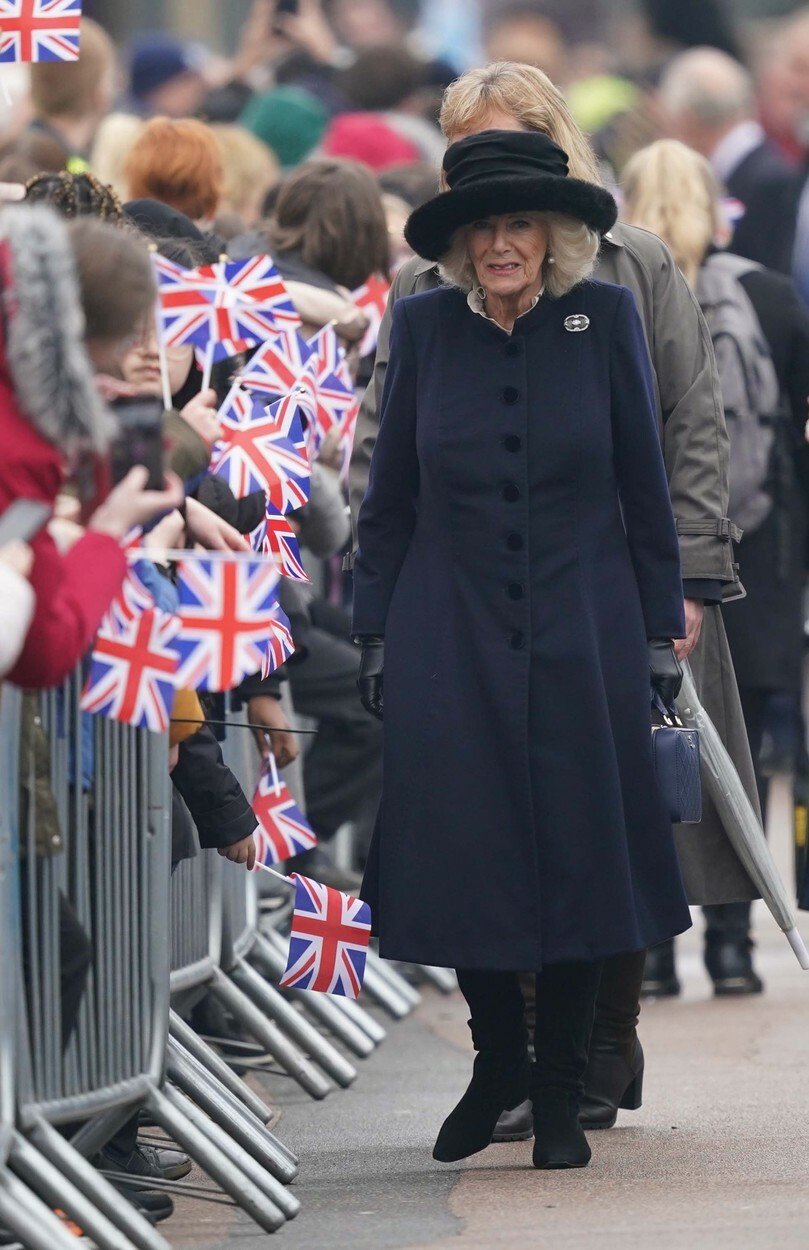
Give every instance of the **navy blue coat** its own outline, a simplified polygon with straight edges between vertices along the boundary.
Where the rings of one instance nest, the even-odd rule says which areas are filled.
[[[386,958],[465,968],[538,971],[545,962],[590,960],[655,944],[687,928],[690,922],[671,831],[656,790],[651,757],[647,637],[680,637],[684,631],[679,549],[660,446],[647,348],[633,297],[625,288],[590,280],[558,300],[545,296],[515,324],[512,336],[470,310],[461,291],[447,287],[401,299],[394,308],[390,359],[354,568],[354,632],[385,635],[383,796],[363,887]],[[586,330],[568,331],[564,321],[577,313],[590,318]]]

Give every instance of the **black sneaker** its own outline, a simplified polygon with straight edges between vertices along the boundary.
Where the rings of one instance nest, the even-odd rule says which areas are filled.
[[[143,1190],[136,1189],[112,1180],[112,1184],[122,1197],[134,1207],[153,1225],[168,1219],[174,1213],[174,1204],[170,1195],[161,1191]]]
[[[118,1150],[113,1143],[108,1143],[100,1153],[101,1167],[107,1170],[113,1170],[140,1177],[157,1177],[168,1180],[178,1180],[187,1175],[192,1170],[192,1163],[188,1156],[179,1150],[168,1148],[158,1148],[138,1143],[133,1151],[128,1153]]]
[[[651,948],[647,953],[643,980],[641,988],[641,998],[652,998],[675,997],[681,993],[681,986],[676,973],[674,958],[674,941],[668,941]]]
[[[705,949],[705,965],[714,985],[715,996],[739,996],[761,994],[765,986],[754,968],[752,962],[752,942],[748,939],[735,938],[708,942]]]

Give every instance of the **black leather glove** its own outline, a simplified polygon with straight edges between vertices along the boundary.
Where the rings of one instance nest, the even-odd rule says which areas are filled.
[[[379,720],[383,720],[383,679],[384,657],[384,638],[380,636],[360,636],[354,640],[361,646],[361,657],[357,683],[362,704],[369,713]]]
[[[671,639],[648,639],[648,650],[651,687],[660,697],[667,708],[673,705],[682,685],[683,672],[675,653]]]

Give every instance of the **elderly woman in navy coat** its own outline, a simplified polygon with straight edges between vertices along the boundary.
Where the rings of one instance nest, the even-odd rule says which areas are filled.
[[[447,190],[411,215],[406,236],[417,253],[442,262],[447,285],[397,302],[380,429],[361,515],[355,568],[354,635],[363,650],[359,686],[367,708],[385,719],[383,795],[364,885],[386,958],[456,967],[477,1054],[471,1084],[440,1130],[433,1157],[453,1161],[485,1148],[501,1111],[533,1097],[536,1167],[585,1166],[591,1154],[577,1118],[601,959],[614,953],[647,948],[689,927],[689,918],[669,823],[656,790],[650,744],[650,681],[670,701],[681,678],[671,643],[685,632],[678,546],[660,447],[647,352],[633,297],[625,288],[588,280],[602,233],[615,221],[615,204],[602,188],[568,177],[565,153],[540,132],[487,131],[451,145],[444,160]],[[530,1069],[518,970],[537,972],[536,1063]]]

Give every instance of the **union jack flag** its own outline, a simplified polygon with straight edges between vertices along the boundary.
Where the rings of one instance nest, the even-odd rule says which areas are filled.
[[[266,512],[263,541],[261,550],[272,557],[277,564],[282,575],[296,581],[310,582],[302,563],[297,535],[288,518],[277,510],[272,504],[268,502]]]
[[[203,346],[211,340],[224,345],[228,355],[234,346],[240,351],[285,329],[295,329],[301,322],[283,282],[270,257],[263,255],[236,261],[222,261],[189,270],[156,254],[154,259],[159,295],[160,322],[166,346],[189,344]]]
[[[272,624],[261,672],[262,678],[266,678],[286,661],[295,652],[296,648],[291,632],[289,619],[279,606],[276,611]]]
[[[298,874],[292,874],[296,892],[287,965],[279,984],[284,987],[308,989],[356,999],[362,987],[371,929],[371,911],[367,903]]]
[[[284,332],[273,337],[260,347],[238,375],[240,381],[248,390],[278,397],[286,395],[305,380],[307,363],[313,350],[298,332]]]
[[[332,326],[328,325],[307,342],[312,351],[306,366],[305,382],[310,390],[314,408],[314,438],[317,446],[333,428],[341,426],[354,401],[354,390],[345,352],[340,345]]]
[[[295,396],[289,396],[268,407],[235,383],[218,415],[223,437],[217,445],[212,471],[227,481],[237,498],[243,498],[254,490],[263,489],[279,513],[301,508],[308,500],[311,471],[301,419],[300,406]]]
[[[152,606],[139,611],[133,609],[133,600],[124,594],[120,601],[126,605],[126,614],[121,614],[114,608],[107,614],[98,632],[91,657],[90,669],[80,702],[82,711],[102,714],[112,719],[160,733],[168,728],[171,708],[177,683],[178,656],[172,645],[181,626],[179,619]]]
[[[79,58],[81,0],[0,0],[0,63],[63,62],[74,61]]]
[[[181,561],[178,576],[180,630],[174,644],[180,658],[178,681],[179,687],[216,691],[229,691],[246,677],[262,670],[273,641],[276,622],[278,571],[272,562],[262,559],[204,559]]]
[[[352,293],[352,299],[355,305],[363,310],[370,319],[369,325],[360,347],[360,355],[363,357],[376,350],[380,325],[386,309],[390,288],[388,281],[380,274],[372,274],[366,282]]]
[[[285,783],[280,780],[274,758],[270,756],[262,771],[252,803],[253,811],[259,823],[257,835],[257,863],[270,866],[314,847],[317,843],[317,837],[303,814],[295,803]]]

